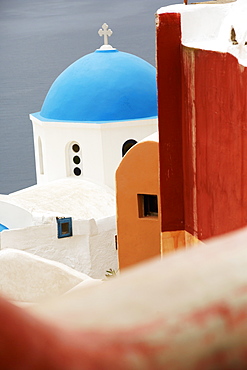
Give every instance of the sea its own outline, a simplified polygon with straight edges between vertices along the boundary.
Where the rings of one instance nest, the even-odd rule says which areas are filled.
[[[97,34],[103,23],[107,23],[114,33],[109,40],[111,45],[121,51],[132,53],[155,65],[155,12],[162,6],[184,2],[180,0],[16,0],[0,0],[0,134],[0,194],[7,194],[36,184],[34,153],[32,128],[29,114],[40,110],[45,97],[52,83],[63,70],[76,60],[100,47],[103,40]]]

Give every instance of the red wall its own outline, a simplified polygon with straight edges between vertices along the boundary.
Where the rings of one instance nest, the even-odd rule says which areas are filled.
[[[203,239],[239,228],[247,224],[247,92],[247,69],[239,65],[237,59],[230,54],[184,48],[183,53],[183,85],[184,91],[183,118],[184,176],[185,200],[185,220],[186,230],[194,234],[198,232],[199,239]],[[193,140],[197,145],[193,151]]]
[[[161,186],[164,190],[161,194],[161,205],[162,213],[161,217],[162,231],[184,230],[183,184],[182,151],[181,87],[181,63],[180,59],[181,39],[180,14],[162,14],[158,16],[157,37],[157,61],[158,75],[157,79],[158,87],[158,106],[159,128],[160,154],[160,167],[161,165],[160,178]]]
[[[237,59],[230,54],[181,47],[180,14],[167,14],[158,15],[157,38],[158,98],[159,108],[161,208],[162,216],[162,232],[183,229],[203,240],[212,236],[219,235],[247,225],[247,69],[239,65]]]

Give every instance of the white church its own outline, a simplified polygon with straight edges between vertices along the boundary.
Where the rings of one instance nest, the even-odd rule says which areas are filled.
[[[47,94],[40,112],[29,114],[33,127],[37,185],[6,195],[0,195],[0,250],[12,248],[28,252],[44,258],[62,263],[93,278],[103,278],[107,269],[118,270],[118,264],[116,234],[115,172],[124,154],[135,144],[157,131],[157,104],[156,69],[144,60],[131,54],[119,51],[108,44],[108,37],[113,33],[104,23],[98,33],[104,38],[104,44],[94,52],[79,59],[62,72],[54,82]]]

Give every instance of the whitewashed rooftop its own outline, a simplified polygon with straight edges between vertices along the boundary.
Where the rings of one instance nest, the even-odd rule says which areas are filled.
[[[115,197],[114,193],[110,188],[102,186],[86,180],[80,180],[72,178],[66,178],[43,185],[36,185],[16,192],[8,195],[0,195],[0,200],[16,205],[25,209],[32,213],[54,213],[71,216],[78,219],[99,219],[115,215]]]
[[[181,13],[182,38],[182,44],[189,47],[214,51],[227,52],[235,56],[243,66],[247,66],[247,36],[247,0],[238,0],[233,2],[225,1],[215,1],[187,5],[183,4],[172,5],[160,8],[157,12],[157,14],[168,13]],[[235,31],[237,43],[233,44],[231,40],[231,30],[233,27]]]

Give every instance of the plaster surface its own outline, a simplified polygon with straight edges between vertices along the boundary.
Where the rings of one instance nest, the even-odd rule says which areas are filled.
[[[24,251],[55,261],[62,263],[76,270],[87,274],[95,278],[104,278],[107,269],[111,268],[117,270],[118,268],[118,258],[115,246],[115,237],[116,231],[115,216],[99,220],[73,220],[72,228],[73,232],[73,237],[57,239],[57,224],[54,218],[46,223],[22,229],[7,230],[0,233],[0,249],[13,248]]]
[[[3,349],[2,364],[11,368],[21,364],[26,368],[77,369],[82,367],[86,369],[110,369],[133,370],[175,368],[179,370],[200,368],[235,369],[244,369],[246,364],[247,295],[246,282],[247,277],[246,262],[246,229],[213,241],[204,246],[174,253],[161,261],[156,259],[127,270],[118,277],[110,280],[104,284],[86,289],[78,289],[52,301],[22,309],[0,299],[1,343]],[[23,334],[20,338],[20,329]]]
[[[51,260],[60,262],[77,270],[85,273],[95,278],[104,278],[107,268],[118,269],[118,259],[115,244],[116,227],[115,222],[115,199],[114,192],[108,188],[88,181],[69,178],[60,180],[44,185],[37,185],[6,196],[0,196],[6,206],[3,210],[7,212],[8,217],[12,222],[13,229],[3,230],[0,234],[0,249],[14,248],[28,252]],[[56,217],[72,217],[72,237],[58,238],[58,233]],[[24,215],[29,214],[31,222],[24,224],[26,218],[20,218],[16,209],[20,209]]]
[[[117,170],[116,175],[117,207],[117,221],[119,260],[120,268],[121,269],[160,254],[160,233],[161,229],[160,220],[160,211],[157,216],[143,217],[140,216],[141,208],[145,206],[138,199],[139,194],[151,195],[156,195],[159,203],[160,195],[158,173],[158,151],[159,147],[157,134],[153,134],[132,147],[124,156]]]
[[[47,318],[52,321],[60,322],[62,317],[65,317],[72,300],[77,301],[76,305],[80,313],[78,317],[73,316],[67,317],[63,323],[68,327],[79,328],[79,327],[99,329],[116,328],[128,329],[134,326],[139,327],[149,322],[158,322],[162,317],[167,324],[172,317],[189,314],[192,309],[198,310],[210,306],[212,302],[224,302],[234,307],[235,303],[232,294],[236,286],[243,287],[243,300],[239,297],[239,304],[247,304],[246,289],[247,272],[245,265],[247,257],[245,239],[247,235],[247,229],[242,230],[208,241],[203,245],[192,247],[186,250],[180,250],[168,255],[164,259],[156,258],[125,270],[119,276],[105,284],[86,291],[80,297],[80,292],[76,291],[68,297],[59,297],[56,302],[47,302],[32,309],[33,312],[39,313],[41,317]],[[91,306],[95,306],[95,315],[91,315]],[[55,307],[55,313],[49,307]]]
[[[11,300],[26,302],[36,302],[49,297],[55,297],[64,293],[81,283],[85,281],[92,280],[89,276],[72,269],[65,265],[57,262],[42,258],[26,252],[14,249],[6,249],[0,251],[0,293]]]
[[[8,201],[8,196],[1,196],[0,194],[0,223],[6,226],[8,229],[13,228],[27,227],[33,224],[34,220],[33,216],[31,212],[19,206],[12,204],[11,205]]]
[[[85,178],[100,184],[108,186],[115,190],[115,171],[121,160],[122,156],[122,145],[129,139],[134,139],[138,141],[157,131],[157,118],[141,119],[134,119],[126,121],[102,122],[103,124],[79,122],[53,121],[43,121],[41,117],[37,118],[37,115],[30,115],[33,125],[36,168],[37,180],[38,184],[46,183],[60,178],[71,177],[79,179]],[[71,159],[69,149],[75,141],[80,147],[81,158],[80,167],[82,171],[78,177],[73,174],[73,168],[75,165]],[[42,169],[40,165],[41,160],[40,143],[42,143]]]
[[[240,59],[226,51],[205,49],[198,44],[183,44],[184,34],[195,27],[195,37],[206,37],[201,32],[200,18],[215,10],[218,22],[214,24],[219,28],[225,26],[225,21],[231,14],[230,9],[245,13],[246,3],[240,1],[226,4],[199,4],[188,6],[179,6],[181,11],[175,12],[175,8],[165,8],[158,14],[157,35],[157,45],[159,108],[160,162],[162,225],[162,232],[184,230],[201,240],[246,226],[246,189],[245,185],[246,171],[246,124],[247,120],[246,77],[246,68]],[[193,16],[190,23],[183,23],[183,11]],[[231,47],[241,47],[240,43],[234,46],[229,39],[231,27],[228,21],[228,42]],[[240,20],[240,24],[243,31],[247,25]],[[209,28],[204,20],[204,26]]]
[[[183,4],[172,5],[160,8],[156,14],[173,13],[181,14],[182,44],[191,48],[209,50],[232,54],[237,58],[240,64],[247,66],[247,47],[245,43],[247,40],[247,30],[246,26],[247,8],[247,4],[245,0],[238,0],[234,2],[218,3],[202,3],[185,5]],[[231,43],[230,36],[232,27],[234,27],[238,44],[234,45]]]
[[[113,191],[109,188],[98,185],[88,180],[79,180],[72,178],[66,178],[42,185],[35,185],[3,197],[2,199],[33,213],[56,214],[67,215],[80,219],[91,219],[89,218],[99,219],[112,216],[115,214],[115,197]],[[2,196],[0,194],[0,201]]]

